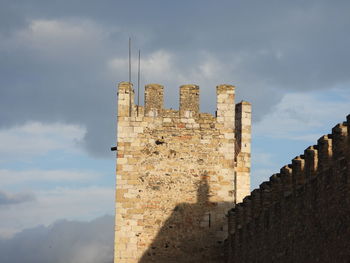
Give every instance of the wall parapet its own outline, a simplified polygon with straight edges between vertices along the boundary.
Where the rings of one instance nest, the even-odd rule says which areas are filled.
[[[290,164],[282,167],[279,173],[272,175],[268,181],[264,182],[240,203],[228,213],[228,226],[229,232],[227,254],[227,262],[346,262],[350,255],[350,224],[350,114],[345,122],[338,124],[332,129],[332,133],[319,138],[316,145],[309,146],[303,154],[295,157]]]
[[[164,108],[164,86],[157,84],[149,84],[145,85],[145,98],[144,96],[145,106],[135,105],[135,94],[132,83],[127,82],[121,82],[118,86],[118,117],[125,117],[129,120],[147,121],[155,123],[159,125],[171,126],[190,129],[209,129],[213,127],[227,129],[234,129],[235,125],[235,86],[224,84],[216,86],[217,98],[217,108],[215,116],[211,114],[200,112],[199,107],[200,102],[199,98],[200,92],[199,86],[193,84],[183,85],[179,87],[179,110],[168,109]],[[236,105],[249,111],[251,105],[247,102],[242,102]]]

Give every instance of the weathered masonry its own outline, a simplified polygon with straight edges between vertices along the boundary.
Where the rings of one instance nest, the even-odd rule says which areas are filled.
[[[307,148],[303,154],[294,158],[290,164],[281,168],[280,172],[271,176],[269,181],[263,183],[233,209],[229,212],[229,234],[227,252],[227,263],[244,263],[257,262],[261,263],[280,262],[317,262],[321,263],[336,262],[350,262],[350,115],[347,115],[347,121],[337,125],[332,129],[332,133],[321,137],[316,144]]]
[[[217,85],[217,107],[216,116],[199,112],[199,87],[195,85],[185,85],[180,87],[180,105],[179,110],[164,109],[163,104],[164,87],[157,84],[145,85],[145,107],[134,105],[134,91],[131,83],[123,82],[118,85],[118,107],[116,205],[115,244],[115,262],[121,263],[152,262],[220,262],[223,258],[223,242],[228,236],[226,212],[249,193],[250,176],[251,105],[247,101],[235,105],[235,87],[230,85]]]

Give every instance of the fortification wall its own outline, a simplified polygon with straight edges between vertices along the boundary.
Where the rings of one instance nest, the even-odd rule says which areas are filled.
[[[223,258],[223,242],[227,237],[227,211],[234,206],[235,198],[240,202],[249,192],[250,144],[250,126],[251,113],[250,104],[245,102],[239,103],[235,110],[235,87],[228,85],[217,86],[217,116],[199,112],[199,87],[195,85],[185,85],[180,87],[180,110],[163,109],[164,88],[160,85],[152,84],[145,86],[145,107],[134,105],[134,92],[130,83],[122,82],[118,88],[118,110],[116,208],[115,247],[115,262],[220,262]],[[234,165],[241,148],[244,154],[238,158],[241,169],[237,171]],[[235,152],[235,132],[239,133],[239,150]],[[239,185],[238,190],[234,185]]]
[[[332,130],[332,134],[323,136],[319,139],[317,144],[306,149],[303,154],[293,159],[292,163],[281,168],[280,173],[272,175],[268,182],[264,182],[239,204],[229,212],[229,233],[227,253],[227,262],[269,262],[349,262],[350,258],[350,140],[349,132],[350,128],[350,114],[346,122],[336,125]]]

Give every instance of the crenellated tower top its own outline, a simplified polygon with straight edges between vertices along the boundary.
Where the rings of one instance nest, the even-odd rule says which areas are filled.
[[[199,86],[192,84],[188,84],[180,86],[179,91],[179,110],[165,109],[164,106],[164,86],[157,84],[148,84],[145,86],[144,101],[144,106],[135,105],[134,98],[135,95],[132,83],[126,82],[121,82],[118,86],[118,116],[123,117],[139,117],[141,116],[157,118],[162,117],[188,118],[196,120],[203,118],[210,118],[218,123],[222,124],[224,128],[234,129],[235,125],[235,86],[224,84],[216,86],[217,104],[216,116],[206,113],[200,113],[200,90]],[[251,105],[249,103],[245,102],[246,104]]]

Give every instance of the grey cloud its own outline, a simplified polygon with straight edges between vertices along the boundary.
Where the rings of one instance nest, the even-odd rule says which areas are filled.
[[[296,90],[324,89],[337,85],[349,85],[350,54],[348,50],[350,39],[347,30],[350,26],[348,11],[350,7],[349,1],[251,1],[220,1],[220,5],[212,1],[193,1],[184,3],[157,1],[106,1],[102,3],[94,1],[58,1],[54,3],[46,1],[3,1],[1,12],[12,14],[1,16],[0,36],[1,44],[13,39],[8,45],[0,44],[0,127],[6,127],[29,120],[37,120],[45,122],[58,121],[83,124],[88,128],[85,143],[89,152],[97,156],[109,156],[109,147],[114,144],[116,105],[115,83],[126,79],[125,71],[107,72],[106,63],[113,58],[127,57],[127,38],[131,35],[134,39],[135,50],[140,47],[144,56],[160,49],[172,53],[176,59],[173,66],[186,77],[192,76],[191,71],[203,62],[203,53],[211,54],[224,68],[209,80],[190,80],[202,85],[202,110],[212,112],[216,106],[209,89],[222,82],[229,82],[238,85],[238,98],[252,101],[254,108],[254,119],[258,120],[268,112],[272,106],[279,102],[284,92]],[[98,31],[92,31],[87,40],[75,42],[70,38],[60,43],[61,37],[38,48],[33,48],[32,44],[15,38],[17,33],[27,29],[32,20],[54,20],[81,25],[87,33],[95,27]],[[166,104],[178,105],[172,101],[178,85],[182,84],[172,78],[173,71],[169,71],[163,83],[169,90]],[[156,78],[151,82],[160,82]]]
[[[5,205],[9,205],[18,204],[35,200],[35,195],[32,193],[21,193],[11,194],[0,190],[0,206]]]
[[[45,263],[49,262],[54,263],[110,263],[113,261],[114,217],[110,216],[102,216],[90,222],[66,221],[67,220],[59,221],[48,227],[40,226],[30,229],[26,229],[9,239],[0,239],[0,258],[2,263],[18,263],[22,262],[33,263]]]

